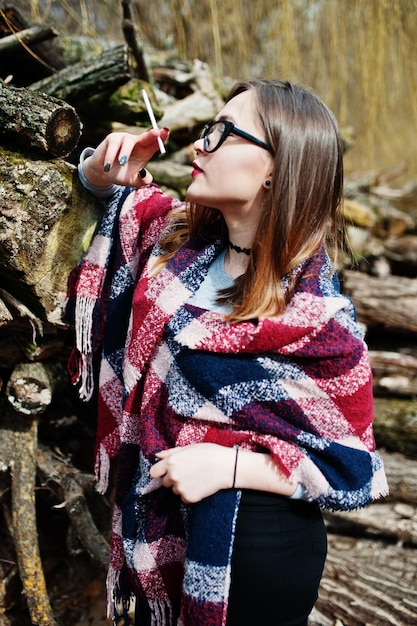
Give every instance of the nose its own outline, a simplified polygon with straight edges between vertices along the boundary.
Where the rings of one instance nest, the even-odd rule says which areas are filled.
[[[205,152],[204,151],[204,142],[203,138],[199,138],[193,142],[193,148],[196,154]]]

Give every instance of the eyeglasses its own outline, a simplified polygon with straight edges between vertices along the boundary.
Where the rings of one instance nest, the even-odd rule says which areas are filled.
[[[265,142],[238,128],[230,121],[224,120],[220,120],[218,121],[213,121],[205,125],[200,135],[200,139],[204,140],[203,147],[205,152],[212,153],[219,148],[230,134],[236,135],[264,149],[273,154],[271,146]]]

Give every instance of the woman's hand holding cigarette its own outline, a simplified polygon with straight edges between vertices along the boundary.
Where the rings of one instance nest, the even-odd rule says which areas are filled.
[[[145,168],[147,163],[159,148],[159,142],[163,143],[168,139],[169,129],[160,128],[147,131],[139,135],[122,132],[110,133],[96,149],[93,155],[86,158],[83,165],[84,175],[91,184],[99,186],[106,186],[112,183],[125,186],[138,187],[152,182],[152,176]]]

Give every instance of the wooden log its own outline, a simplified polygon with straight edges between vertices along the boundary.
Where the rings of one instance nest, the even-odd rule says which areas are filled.
[[[168,188],[177,190],[182,197],[184,197],[185,189],[190,185],[191,177],[192,167],[188,165],[182,165],[169,160],[159,161],[158,158],[150,161],[147,167],[154,177],[155,180],[161,185]]]
[[[188,144],[190,140],[190,133],[195,132],[194,129],[201,129],[206,122],[214,118],[224,103],[220,95],[218,90],[215,86],[213,77],[207,65],[199,61],[195,61],[191,72],[185,74],[184,78],[190,88],[189,82],[192,82],[191,91],[192,93],[165,106],[164,114],[159,124],[168,128],[179,136],[181,131],[187,138]]]
[[[13,621],[10,616],[10,611],[21,594],[21,584],[18,569],[16,562],[16,556],[12,538],[13,530],[13,525],[7,500],[6,494],[10,493],[10,481],[1,480],[0,511],[0,517],[1,521],[0,530],[1,539],[0,544],[0,624],[3,626],[13,626]],[[0,475],[0,479],[6,477],[4,472]]]
[[[65,67],[65,62],[53,44],[51,37],[55,37],[55,31],[46,25],[40,26],[29,23],[14,6],[8,4],[2,8],[0,15],[0,29],[1,45],[5,46],[5,41],[8,37],[18,44],[16,48],[14,44],[10,50],[4,47],[1,55],[2,61],[0,65],[0,76],[4,79],[11,74],[13,86],[27,86],[31,83],[42,79]]]
[[[374,226],[376,221],[376,213],[372,208],[362,202],[347,198],[343,200],[342,213],[344,218],[349,224],[351,223],[364,228],[370,228]]]
[[[390,493],[386,500],[390,502],[401,502],[409,504],[415,507],[417,506],[417,458],[411,459],[402,454],[396,452],[390,453],[383,451],[382,454],[386,473],[388,478]]]
[[[81,122],[74,108],[61,100],[24,88],[18,88],[6,87],[0,83],[0,121],[2,134],[16,139],[25,146],[38,149],[57,157],[67,156],[76,148],[81,135]]]
[[[384,626],[411,626],[417,623],[417,573],[415,557],[415,549],[405,547],[401,544],[376,540],[371,538],[346,536],[329,533],[329,551],[320,588],[316,609],[330,620],[333,626],[356,626],[361,625]],[[319,626],[324,622],[314,622]]]
[[[383,394],[388,396],[407,397],[413,397],[417,395],[417,356],[415,356],[398,351],[397,352],[385,350],[369,350],[369,356],[373,374],[373,385],[375,393]]]
[[[393,269],[393,273],[400,273],[412,277],[417,277],[417,235],[409,234],[404,234],[400,237],[391,237],[385,240],[384,243],[385,254],[389,261]]]
[[[384,237],[384,246],[390,242],[388,238],[392,238],[394,245],[398,242],[400,237],[406,233],[415,230],[416,225],[416,221],[410,213],[399,209],[390,204],[385,204],[377,208],[378,219],[378,223],[373,232],[379,236]]]
[[[68,336],[65,327],[48,322],[35,316],[30,309],[4,289],[0,288],[0,368],[10,371],[14,369],[16,365],[23,361],[39,361],[58,356],[62,351]]]
[[[89,480],[91,491],[95,481],[93,476],[86,477],[66,460],[57,456],[47,446],[38,445],[37,461],[42,484],[53,490],[65,502],[65,509],[81,543],[86,552],[103,571],[107,570],[109,559],[109,545],[106,539],[98,529],[94,521],[86,499],[86,481]],[[108,519],[110,519],[110,510],[108,506]]]
[[[417,547],[417,507],[410,504],[374,503],[363,509],[347,513],[339,512],[325,515],[328,522],[329,529],[340,534],[347,534],[354,535],[360,533],[365,536],[375,536],[382,537],[388,540],[392,540],[405,543],[410,546]]]
[[[5,52],[9,53],[32,45],[43,41],[51,39],[57,36],[57,32],[52,27],[46,26],[34,26],[11,35],[7,36],[0,39],[0,57],[4,55]]]
[[[399,398],[389,399],[385,397],[374,397],[375,414],[374,431],[378,447],[382,447],[392,452],[400,452],[415,459],[417,458],[417,406],[414,398],[409,399]]]
[[[374,503],[364,509],[349,512],[325,513],[329,544],[329,551],[319,592],[319,598],[308,626],[340,625],[353,626],[360,624],[405,626],[417,623],[417,571],[415,567],[415,549],[417,537],[417,461],[396,453],[392,454],[383,451],[382,454],[390,488],[390,495],[384,501]]]
[[[10,481],[6,472],[9,468],[12,482],[12,513],[7,528],[2,524],[2,548],[11,537],[15,546],[16,554],[12,554],[7,570],[0,565],[0,573],[4,570],[11,581],[0,581],[0,623],[6,626],[8,622],[2,615],[2,600],[6,611],[15,603],[20,603],[21,589],[16,580],[16,569],[12,566],[18,560],[18,569],[31,617],[31,624],[42,626],[53,626],[56,622],[48,596],[55,597],[54,607],[57,615],[64,613],[66,604],[61,591],[55,589],[56,581],[46,589],[43,565],[39,557],[38,534],[36,520],[39,510],[35,511],[35,494],[40,484],[60,502],[64,501],[66,510],[77,541],[94,562],[88,567],[79,562],[80,576],[92,581],[91,569],[101,575],[108,566],[109,548],[107,539],[112,511],[107,501],[94,490],[95,480],[93,476],[79,471],[69,461],[38,442],[37,435],[38,420],[29,419],[13,410],[3,396],[0,400],[0,499],[10,491]],[[66,589],[64,595],[82,591],[78,580],[71,585],[72,589]],[[100,524],[100,531],[95,522],[91,512],[93,506]],[[69,557],[58,553],[54,559],[66,561]],[[7,522],[9,516],[8,507],[4,504],[4,514]],[[10,625],[21,624],[18,616],[16,621],[11,620]],[[60,534],[67,532],[65,526]],[[38,480],[35,484],[35,473]],[[85,577],[89,569],[90,575]]]
[[[137,77],[149,83],[150,82],[150,78],[147,66],[144,59],[143,50],[139,44],[137,38],[137,33],[134,24],[131,8],[131,4],[130,0],[122,0],[123,18],[122,27],[125,40],[131,50],[135,60],[137,68],[136,73]]]
[[[9,322],[13,320],[13,316],[9,308],[6,303],[3,299],[3,295],[4,291],[0,287],[0,327]]]
[[[183,99],[175,102],[166,106],[163,116],[159,122],[161,126],[169,128],[178,135],[180,130],[190,138],[190,132],[195,128],[201,128],[206,122],[214,117],[222,107],[223,103],[218,93],[214,89],[205,93],[200,91],[192,94]]]
[[[37,82],[31,84],[30,88],[66,101],[76,107],[79,112],[83,107],[83,101],[87,103],[92,94],[98,94],[103,92],[110,93],[134,76],[131,64],[127,45],[122,44],[108,49],[95,57],[84,60],[67,67],[54,75]],[[84,106],[85,110],[88,114],[88,107]]]
[[[143,100],[142,89],[146,89],[150,97],[156,118],[160,117],[162,112],[155,100],[152,88],[149,84],[136,78],[132,78],[115,89],[110,93],[106,91],[92,94],[88,99],[78,104],[78,110],[84,114],[86,118],[97,119],[115,124],[118,123],[132,126],[150,128],[149,117]]]
[[[62,324],[62,308],[66,293],[69,272],[79,261],[88,247],[102,213],[102,208],[94,197],[84,190],[79,182],[75,167],[61,160],[47,161],[39,159],[34,160],[22,153],[0,148],[0,166],[2,174],[2,183],[0,191],[0,216],[2,223],[2,231],[0,237],[0,270],[2,278],[2,287],[43,322],[48,321],[52,324]]]
[[[13,537],[20,577],[26,597],[32,624],[36,626],[54,626],[56,622],[49,601],[37,537],[36,506],[35,499],[38,434],[38,423],[36,419],[51,403],[53,396],[66,380],[64,364],[52,362],[48,364],[42,363],[20,364],[11,375],[6,388],[6,395],[13,410],[6,407],[6,413],[13,424],[12,445],[1,459],[11,467],[12,485],[12,503]]]
[[[0,330],[0,369],[9,371],[16,366],[19,362],[25,358],[25,355],[18,342],[13,335],[13,331],[9,327],[6,331],[3,327]]]
[[[343,275],[343,289],[352,299],[356,307],[359,320],[369,327],[382,327],[400,331],[417,332],[417,280],[399,276],[393,276],[387,277],[383,280],[363,273],[350,270],[346,270]]]
[[[13,535],[20,575],[33,625],[38,626],[54,626],[56,622],[50,605],[39,549],[37,537],[36,511],[35,500],[36,474],[37,426],[37,420],[30,420],[29,424],[22,425],[14,430],[14,449],[11,461],[12,469],[12,501]]]
[[[51,403],[55,394],[61,389],[64,389],[68,383],[68,375],[64,364],[56,360],[52,360],[48,362],[42,362],[22,363],[18,364],[11,374],[6,387],[6,395],[9,402],[15,410],[22,415],[26,415],[32,418],[41,415]]]

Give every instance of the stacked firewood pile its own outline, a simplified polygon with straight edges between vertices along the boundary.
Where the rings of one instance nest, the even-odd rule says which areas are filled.
[[[107,558],[111,502],[95,493],[92,474],[95,416],[94,406],[79,403],[65,367],[72,343],[72,332],[62,315],[68,274],[87,248],[100,218],[101,206],[78,183],[75,164],[84,145],[96,145],[111,128],[140,132],[150,124],[140,93],[146,87],[161,125],[171,128],[167,157],[154,159],[148,166],[159,184],[181,198],[190,179],[192,152],[191,140],[222,106],[222,88],[215,84],[208,67],[197,61],[192,63],[164,58],[161,52],[144,50],[137,42],[129,13],[129,2],[123,2],[125,43],[100,49],[95,41],[80,61],[68,63],[59,47],[51,44],[57,33],[48,27],[28,25],[11,6],[0,13],[0,517],[0,624],[6,626],[80,624],[93,599],[102,595]],[[341,270],[344,290],[353,298],[360,319],[367,328],[374,379],[377,441],[384,454],[391,491],[390,497],[354,514],[326,514],[329,531],[330,552],[312,625],[413,624],[417,622],[415,550],[417,543],[417,366],[417,182],[394,190],[390,180],[403,173],[401,169],[347,181],[344,209],[357,264],[353,270],[347,259]]]

